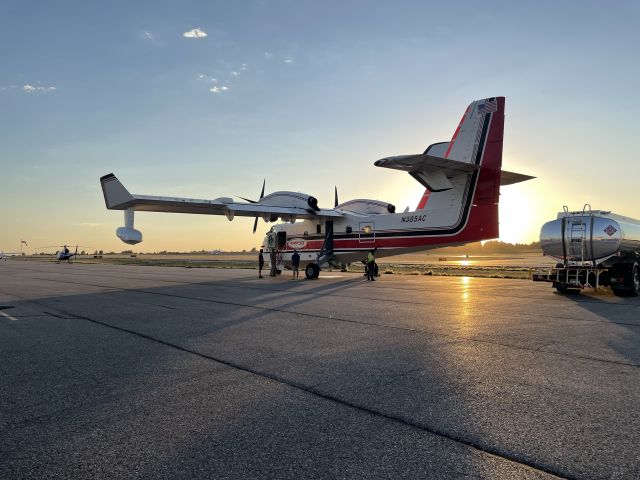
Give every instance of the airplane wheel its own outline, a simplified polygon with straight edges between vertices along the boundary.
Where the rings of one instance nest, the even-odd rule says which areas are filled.
[[[318,265],[314,263],[311,263],[306,266],[305,271],[305,275],[307,279],[317,279],[319,275],[320,269]]]

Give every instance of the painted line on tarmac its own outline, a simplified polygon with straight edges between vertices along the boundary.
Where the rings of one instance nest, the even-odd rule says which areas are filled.
[[[18,319],[6,313],[7,312],[0,311],[0,316],[2,316],[8,319],[9,320],[13,321],[17,321]]]

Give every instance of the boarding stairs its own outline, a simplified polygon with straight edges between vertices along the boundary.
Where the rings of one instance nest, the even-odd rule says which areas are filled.
[[[328,219],[325,223],[325,236],[323,244],[319,253],[317,257],[317,264],[320,266],[327,263],[333,266],[331,262],[335,261],[334,246],[334,236],[333,221]]]

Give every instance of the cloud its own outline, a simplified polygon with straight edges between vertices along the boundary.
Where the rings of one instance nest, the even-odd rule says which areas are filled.
[[[145,31],[144,32],[143,30],[142,35],[145,39],[153,41],[154,40],[154,36],[151,32]]]
[[[22,91],[23,91],[27,93],[43,93],[52,92],[56,90],[56,87],[52,86],[36,86],[28,84],[26,84],[22,87]]]
[[[199,74],[198,77],[199,80],[202,80],[213,83],[218,83],[218,79],[215,78],[204,74]]]
[[[236,77],[240,75],[240,72],[236,71],[231,71],[230,74],[231,76]]]
[[[295,59],[291,58],[285,58],[284,61],[284,63],[289,64],[291,64],[295,63]]]
[[[219,86],[221,87],[216,86],[212,86],[214,87],[209,88],[209,92],[216,94],[219,94],[225,92],[229,90],[229,87],[225,86]]]
[[[205,31],[199,28],[194,29],[183,33],[183,37],[188,38],[195,38],[193,39],[204,38],[208,36],[208,35]]]
[[[273,54],[269,52],[265,52],[264,55],[266,59],[270,59],[273,58]]]

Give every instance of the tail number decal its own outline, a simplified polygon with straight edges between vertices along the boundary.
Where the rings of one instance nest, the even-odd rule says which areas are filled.
[[[401,219],[401,223],[405,223],[416,222],[420,221],[421,222],[425,221],[427,216],[425,215],[411,215],[409,216],[403,216]]]

